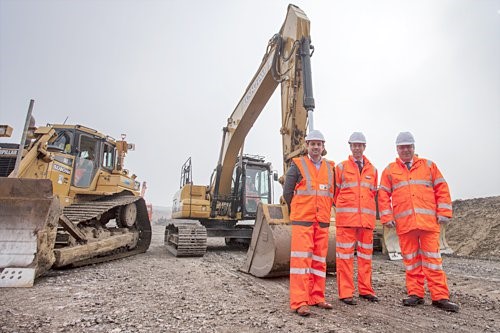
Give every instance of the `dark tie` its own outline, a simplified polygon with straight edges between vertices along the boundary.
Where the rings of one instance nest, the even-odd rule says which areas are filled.
[[[411,162],[405,162],[407,169],[410,170],[411,166]]]
[[[358,166],[358,168],[361,175],[362,171],[363,168],[361,163],[363,162],[359,161],[355,161]]]

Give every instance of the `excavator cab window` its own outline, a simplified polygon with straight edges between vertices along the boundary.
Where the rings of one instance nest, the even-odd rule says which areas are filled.
[[[251,166],[247,166],[245,174],[244,195],[244,215],[255,215],[257,211],[257,207],[259,203],[267,204],[271,204],[270,189],[270,177],[269,170],[263,167]]]
[[[98,155],[98,140],[92,136],[84,134],[79,134],[79,141],[76,158],[75,159],[75,167],[73,181],[73,185],[79,187],[88,187],[91,183],[97,170],[98,162],[96,158]]]

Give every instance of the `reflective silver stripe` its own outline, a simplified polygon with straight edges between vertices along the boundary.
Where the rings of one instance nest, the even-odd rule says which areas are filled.
[[[438,252],[432,252],[422,251],[421,249],[420,253],[424,255],[425,257],[432,258],[441,258],[441,254]]]
[[[409,210],[407,210],[395,215],[394,217],[397,219],[403,217],[408,216],[412,214],[413,214],[413,210],[411,209]]]
[[[413,185],[420,185],[433,186],[433,183],[431,181],[425,180],[410,180],[409,183]]]
[[[290,268],[290,274],[298,274],[302,275],[307,274],[309,269],[307,268]]]
[[[358,183],[356,182],[353,182],[349,183],[342,183],[340,187],[340,188],[344,189],[346,188],[357,187],[358,185]]]
[[[380,185],[380,189],[381,189],[389,193],[393,192],[391,190],[391,189],[388,188],[382,185]]]
[[[431,160],[427,160],[427,164],[429,168],[432,166],[433,162]]]
[[[308,258],[313,257],[313,254],[310,252],[295,251],[291,251],[291,257],[298,258]]]
[[[423,261],[422,266],[433,270],[442,270],[442,265],[432,264],[430,263],[424,262]]]
[[[412,265],[405,266],[406,271],[410,271],[416,268],[421,266],[423,264],[420,262],[418,262]]]
[[[416,257],[417,257],[420,252],[421,251],[416,251],[418,252],[414,252],[409,254],[402,254],[403,258],[406,260],[410,260]]]
[[[327,197],[333,198],[334,196],[334,194],[328,191],[321,190],[316,193],[316,196]]]
[[[336,242],[336,247],[343,248],[349,248],[354,247],[355,243],[355,242],[350,243],[346,243]]]
[[[418,208],[415,208],[415,213],[427,215],[431,215],[435,216],[436,215],[436,211],[434,210]]]
[[[317,276],[321,277],[326,278],[326,272],[321,271],[316,269],[312,269],[311,267],[310,272],[311,273]]]
[[[392,214],[392,210],[384,210],[380,212],[380,216],[383,216]]]
[[[336,253],[336,257],[340,259],[347,259],[345,260],[349,259],[354,258],[354,253],[349,254],[345,254],[337,252]]]
[[[309,189],[305,189],[307,190],[297,190],[295,194],[298,195],[306,195],[310,196],[312,195],[316,195],[317,191],[315,190]]]
[[[302,167],[304,171],[306,180],[306,184],[307,190],[312,191],[312,185],[311,176],[308,169],[306,161],[304,157],[301,157],[301,161]]]
[[[290,268],[290,274],[300,274],[298,275],[313,274],[322,277],[326,277],[326,272],[322,272],[322,271],[310,268]]]
[[[341,163],[339,164],[339,168],[341,171],[341,184],[345,182],[344,173],[344,167],[343,163]]]
[[[365,187],[372,188],[372,184],[371,184],[367,182],[361,182],[361,184],[358,184],[362,187]]]
[[[334,178],[333,180],[334,174],[332,168],[331,168],[329,163],[324,160],[323,162],[327,168],[328,178],[328,184],[333,184],[334,180]],[[332,197],[333,199],[333,194]]]
[[[366,254],[359,252],[357,252],[357,257],[367,260],[372,260],[372,255]]]
[[[339,189],[341,185],[342,184],[337,183],[336,182],[336,185]]]
[[[372,187],[372,185],[370,183],[366,182],[361,182],[360,185],[362,187],[366,187],[371,189]]]
[[[438,206],[438,208],[443,208],[447,209],[452,210],[452,205],[450,204],[443,203],[439,203]]]
[[[366,249],[373,249],[373,244],[361,243],[363,242],[358,241],[357,244],[360,247]]]
[[[323,190],[317,190],[319,191],[313,190],[296,190],[295,195],[315,196],[319,196],[332,197],[333,199],[333,195],[331,192]]]
[[[446,183],[445,179],[443,178],[438,178],[434,181],[434,185],[436,185],[440,183]]]
[[[305,226],[312,226],[313,222],[305,221],[292,221],[291,223],[292,225]]]
[[[393,184],[392,189],[394,190],[401,187],[409,185],[410,184],[406,181],[402,181],[396,184]]]
[[[338,213],[358,213],[358,208],[350,208],[346,207],[348,208],[337,208],[336,211]]]
[[[319,262],[325,263],[326,262],[326,258],[324,257],[318,256],[313,254],[312,256],[312,260]]]
[[[363,213],[371,215],[376,216],[376,211],[369,209],[365,208],[361,208],[361,213]]]

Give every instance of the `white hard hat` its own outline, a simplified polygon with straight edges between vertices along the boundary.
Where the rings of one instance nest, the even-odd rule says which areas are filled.
[[[308,134],[305,139],[306,142],[315,140],[325,142],[325,140],[323,134],[318,130],[311,130]]]
[[[396,140],[396,144],[397,146],[402,145],[410,145],[415,143],[415,141],[413,135],[409,132],[400,132],[397,137]]]
[[[349,138],[348,144],[355,143],[361,143],[366,144],[366,139],[363,133],[361,132],[353,132]]]

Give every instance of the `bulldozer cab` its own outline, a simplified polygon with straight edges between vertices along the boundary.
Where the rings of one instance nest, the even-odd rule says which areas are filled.
[[[86,188],[90,187],[97,173],[100,168],[110,173],[115,169],[116,151],[115,147],[105,139],[74,128],[56,128],[56,137],[48,143],[47,150],[61,156],[68,155],[72,156],[73,160],[73,173],[71,179],[71,185],[80,188]]]
[[[94,137],[85,133],[77,133],[78,137],[78,143],[75,151],[76,155],[75,162],[75,169],[72,182],[73,186],[80,187],[89,187],[94,177],[99,166],[100,148],[101,141]]]

